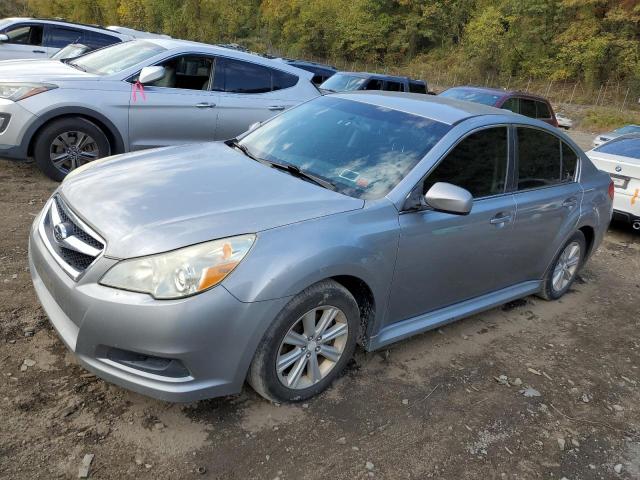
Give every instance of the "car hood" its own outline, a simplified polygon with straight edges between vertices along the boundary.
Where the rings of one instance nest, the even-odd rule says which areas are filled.
[[[0,62],[0,77],[3,82],[18,81],[41,82],[49,82],[59,80],[81,79],[96,78],[96,75],[90,74],[70,66],[58,60],[28,60],[21,59],[17,60],[9,60]]]
[[[364,201],[337,193],[252,160],[221,142],[158,149],[116,156],[95,162],[73,174],[63,182],[59,191],[71,208],[106,239],[107,245],[105,255],[117,258],[127,258],[162,252],[209,240],[247,233],[254,233],[284,225],[361,208]]]

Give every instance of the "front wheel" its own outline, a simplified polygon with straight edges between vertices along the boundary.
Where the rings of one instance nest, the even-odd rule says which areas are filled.
[[[360,324],[360,317],[357,302],[346,288],[332,280],[326,280],[311,286],[293,298],[280,313],[258,347],[249,371],[248,381],[257,393],[269,400],[287,402],[304,400],[316,395],[326,389],[344,368],[353,355]]]
[[[79,117],[58,119],[45,126],[39,134],[35,142],[33,151],[36,164],[48,177],[56,181],[62,181],[68,173],[80,166],[97,159],[110,155],[110,145],[106,136],[100,128],[89,120]]]
[[[583,263],[586,252],[586,243],[584,235],[578,230],[565,244],[562,249],[556,257],[543,282],[543,287],[540,296],[547,300],[554,300],[563,296],[569,289],[575,280],[578,272]]]

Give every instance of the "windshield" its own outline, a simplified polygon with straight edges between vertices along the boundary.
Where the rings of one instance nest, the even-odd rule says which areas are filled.
[[[365,82],[366,78],[343,74],[335,74],[321,84],[319,88],[336,92],[358,90]]]
[[[640,138],[624,138],[622,139],[615,139],[603,144],[600,146],[594,149],[594,151],[609,154],[628,157],[636,159],[640,159]]]
[[[120,43],[92,52],[73,61],[72,64],[89,73],[100,75],[109,75],[117,73],[136,65],[166,50],[166,49],[154,43],[143,41],[129,41],[131,42]]]
[[[373,199],[382,197],[395,187],[451,127],[443,123],[418,116],[356,101],[326,96],[305,103],[278,116],[242,139],[240,143],[254,156],[274,162],[291,164],[304,171],[331,182],[339,192],[356,198]]]
[[[473,102],[491,106],[495,106],[497,102],[502,96],[479,91],[455,88],[444,91],[439,95],[444,97]]]
[[[640,132],[640,126],[634,125],[629,125],[622,127],[615,130],[613,131],[616,133],[621,135]]]

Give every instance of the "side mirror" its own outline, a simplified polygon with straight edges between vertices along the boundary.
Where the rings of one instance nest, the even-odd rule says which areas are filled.
[[[428,190],[424,197],[427,204],[435,210],[458,215],[466,215],[470,213],[473,203],[473,197],[469,191],[451,184],[443,182],[437,182]]]
[[[0,42],[8,42],[9,40],[9,39],[8,35],[4,34],[0,34]]]
[[[155,82],[161,79],[165,76],[165,68],[161,66],[150,66],[142,68],[142,69],[139,75],[139,82],[142,84],[147,84]]]

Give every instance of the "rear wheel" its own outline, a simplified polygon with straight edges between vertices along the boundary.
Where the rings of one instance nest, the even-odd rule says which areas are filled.
[[[586,250],[586,241],[582,232],[577,231],[566,243],[555,259],[544,280],[543,288],[539,295],[546,300],[554,300],[559,298],[567,292],[575,280],[578,272],[584,261]]]
[[[69,172],[80,166],[97,159],[110,155],[110,147],[108,139],[101,129],[89,120],[78,117],[55,120],[45,126],[39,134],[34,145],[34,156],[36,164],[50,178],[57,181],[62,181]]]
[[[327,280],[313,285],[293,298],[280,313],[258,347],[248,375],[248,381],[257,393],[272,401],[300,401],[311,397],[325,390],[344,368],[352,356],[354,351],[360,322],[358,305],[349,291],[335,281]]]

